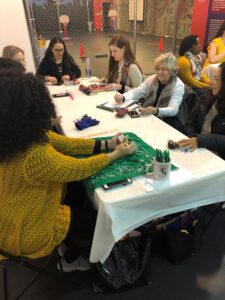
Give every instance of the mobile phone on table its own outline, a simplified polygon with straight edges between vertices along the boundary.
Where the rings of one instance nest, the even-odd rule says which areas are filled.
[[[128,178],[127,179],[119,180],[114,182],[108,183],[103,185],[103,189],[106,190],[108,190],[112,188],[120,186],[124,186],[128,184],[132,183],[132,179]]]
[[[64,97],[69,96],[69,93],[67,92],[63,93],[52,94],[52,97],[55,98]]]
[[[140,117],[140,113],[139,112],[135,110],[130,110],[132,111],[128,111],[128,115],[132,118],[135,118]]]

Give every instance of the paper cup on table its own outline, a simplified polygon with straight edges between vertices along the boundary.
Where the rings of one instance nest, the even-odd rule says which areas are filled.
[[[153,171],[153,179],[158,180],[168,180],[170,177],[171,165],[171,161],[165,163],[163,162],[159,162],[155,160],[154,159],[153,166],[154,164]]]

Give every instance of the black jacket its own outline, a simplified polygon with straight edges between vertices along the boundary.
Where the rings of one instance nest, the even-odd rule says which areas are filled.
[[[225,135],[215,134],[210,134],[208,135],[197,135],[198,147],[201,148],[206,148],[213,151],[217,152],[224,160],[225,158]]]
[[[213,104],[215,103],[216,99],[211,93],[206,93],[199,98],[199,100],[194,107],[191,112],[187,122],[185,126],[187,134],[190,137],[195,136],[200,133],[201,133],[202,127],[206,116]],[[213,118],[211,125],[211,133],[216,134],[220,134],[225,135],[225,112],[219,113],[218,111],[218,115]]]
[[[37,75],[42,77],[47,76],[53,76],[57,78],[58,83],[62,83],[62,79],[60,74],[58,68],[57,64],[52,60],[46,57],[45,57],[40,64],[38,68],[36,76]],[[69,75],[71,80],[73,79],[73,77],[79,78],[81,76],[81,72],[80,69],[73,59],[73,61],[71,61],[69,60],[64,58],[62,62],[62,76],[65,75]]]

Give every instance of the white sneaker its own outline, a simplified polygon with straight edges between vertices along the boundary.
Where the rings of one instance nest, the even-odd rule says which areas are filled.
[[[58,252],[60,257],[63,258],[65,253],[68,248],[64,243],[61,243],[58,247]]]
[[[90,269],[91,269],[91,265],[89,261],[81,255],[76,259],[76,260],[71,263],[67,263],[64,258],[61,259],[62,267],[64,272],[68,272],[80,270],[78,271],[86,271]],[[59,266],[59,262],[56,267],[60,270]]]

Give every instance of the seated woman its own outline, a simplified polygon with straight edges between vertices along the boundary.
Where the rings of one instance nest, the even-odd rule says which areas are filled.
[[[73,204],[71,208],[63,203],[65,183],[83,180],[108,165],[114,160],[135,152],[135,144],[126,142],[117,144],[119,134],[109,141],[97,141],[89,139],[75,138],[68,138],[49,131],[51,124],[51,118],[55,116],[55,109],[48,91],[43,82],[36,78],[31,74],[27,74],[13,67],[17,63],[11,60],[11,67],[1,69],[2,57],[0,63],[0,128],[2,128],[0,136],[0,184],[1,190],[0,207],[0,247],[13,255],[22,255],[33,259],[45,256],[52,252],[54,248],[66,239],[68,243],[74,244],[77,237],[86,238],[85,234],[89,235],[93,234],[96,219],[92,217],[87,209],[75,208]],[[75,155],[93,155],[87,158],[78,159]],[[74,205],[78,199],[74,196],[73,201]]]
[[[202,66],[203,61],[200,55],[200,51],[201,47],[198,35],[191,35],[186,37],[182,40],[180,45],[179,52],[180,57],[178,59],[178,75],[181,80],[186,84],[191,87],[200,95],[201,95],[207,91],[207,89],[211,88],[211,82],[209,78],[205,74],[201,74]]]
[[[225,20],[220,27],[216,35],[215,39],[212,40],[207,49],[208,51],[208,56],[205,62],[204,67],[204,68],[210,64],[220,64],[224,62],[225,62]]]
[[[81,76],[81,72],[79,67],[75,62],[73,58],[68,52],[65,44],[62,38],[58,37],[54,37],[50,42],[47,50],[44,57],[39,66],[37,71],[37,75],[41,76],[47,82],[51,82],[51,84],[60,84],[65,81],[77,79]]]
[[[25,70],[26,66],[25,57],[24,51],[20,48],[16,46],[12,45],[8,45],[3,48],[2,57],[5,58],[9,58],[19,62],[24,68]]]
[[[199,101],[194,107],[189,117],[186,127],[187,135],[192,138],[188,139],[184,139],[178,142],[179,146],[193,150],[199,147],[205,147],[209,149],[217,152],[223,157],[225,157],[225,150],[223,145],[225,138],[225,73],[225,63],[222,63],[219,67],[215,76],[212,87],[212,92],[210,92],[201,96]]]
[[[176,74],[177,70],[177,61],[175,56],[171,53],[161,54],[154,62],[155,68],[155,74],[149,77],[138,87],[129,91],[122,95],[118,93],[115,96],[115,100],[119,103],[123,101],[132,100],[139,100],[140,98],[144,98],[144,102],[142,106],[139,110],[142,115],[150,115],[152,114],[161,118],[170,125],[183,132],[182,119],[182,115],[178,113],[180,106],[182,102],[182,98],[184,94],[184,85],[182,81],[178,78]]]
[[[102,78],[102,81],[108,83],[105,87],[105,90],[116,90],[122,93],[126,92],[130,89],[138,86],[142,83],[143,79],[142,71],[134,56],[132,52],[131,47],[129,40],[125,36],[121,35],[117,35],[111,39],[109,43],[110,55],[108,70],[107,79]]]

